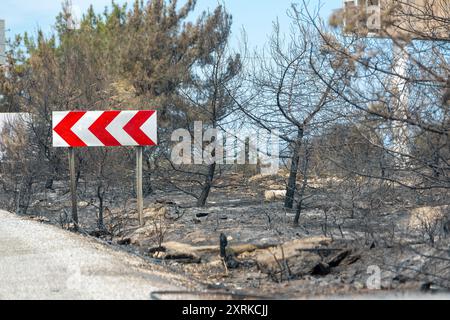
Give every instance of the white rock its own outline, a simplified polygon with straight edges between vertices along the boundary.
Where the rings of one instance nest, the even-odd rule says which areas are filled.
[[[268,190],[266,191],[265,192],[265,200],[267,201],[271,201],[282,200],[285,198],[287,193],[286,190]]]
[[[89,203],[85,201],[82,201],[78,203],[78,207],[83,208],[85,208],[89,206]]]

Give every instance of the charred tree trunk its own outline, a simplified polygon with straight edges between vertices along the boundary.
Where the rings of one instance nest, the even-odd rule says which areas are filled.
[[[99,230],[102,231],[105,229],[104,226],[104,204],[105,196],[106,192],[105,187],[104,172],[106,159],[107,159],[108,152],[107,150],[103,152],[102,153],[102,157],[100,162],[98,165],[97,179],[98,183],[97,188],[97,197],[99,201],[99,211],[97,225]]]
[[[433,173],[433,177],[434,179],[438,179],[439,178],[441,174],[440,169],[440,158],[441,160],[440,150],[437,148],[433,153],[433,163],[432,167]]]
[[[97,196],[99,200],[99,206],[98,223],[97,221],[98,229],[100,230],[104,230],[104,219],[103,215],[104,211],[104,198],[103,189],[102,185],[99,185],[97,189]]]
[[[203,207],[205,206],[211,190],[215,173],[216,168],[216,164],[214,161],[214,163],[210,165],[208,171],[207,175],[205,179],[205,183],[202,190],[200,197],[198,198],[197,205],[199,207]]]
[[[197,205],[199,207],[204,207],[206,204],[212,187],[216,169],[216,160],[214,159],[214,162],[209,165],[208,170],[203,187],[200,197],[198,198]],[[214,149],[211,155],[214,158],[216,157],[216,152]]]
[[[294,225],[297,226],[299,225],[299,222],[303,208],[303,201],[307,185],[308,185],[308,179],[309,159],[310,151],[307,149],[303,165],[303,178],[304,176],[302,187],[299,194],[299,199],[297,207],[296,214],[294,221]]]
[[[147,171],[144,175],[143,188],[144,197],[146,197],[152,194],[154,190],[153,190],[151,178],[152,167],[151,164],[149,157],[145,157],[145,159],[147,167]]]
[[[296,184],[299,166],[300,160],[300,151],[302,144],[303,137],[304,133],[303,128],[299,128],[297,139],[295,143],[291,160],[290,176],[288,182],[285,203],[285,208],[292,209],[294,205],[294,201],[296,189]]]
[[[47,178],[45,184],[45,189],[48,190],[53,190],[53,187],[54,179],[51,175],[51,177]]]
[[[76,187],[78,188],[79,186],[79,182],[81,178],[83,162],[83,160],[79,155],[78,160],[78,164],[76,174]]]
[[[54,188],[54,183],[55,179],[57,181],[60,176],[60,170],[61,162],[59,158],[57,157],[53,157],[50,166],[50,170],[51,172],[45,183],[45,188],[48,190],[53,190]]]
[[[19,193],[17,197],[17,207],[16,211],[18,215],[26,215],[28,209],[30,204],[33,184],[34,183],[32,175],[29,175],[24,177],[20,185]]]

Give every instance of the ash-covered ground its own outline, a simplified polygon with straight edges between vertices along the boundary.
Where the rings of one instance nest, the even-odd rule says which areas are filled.
[[[244,178],[240,174],[226,178],[236,184],[214,189],[206,208],[194,207],[192,198],[177,190],[156,191],[145,199],[145,226],[140,228],[133,200],[105,208],[104,229],[98,230],[98,204],[92,199],[79,199],[80,226],[83,232],[102,239],[110,244],[146,257],[150,263],[158,263],[177,273],[186,275],[194,282],[208,289],[259,297],[278,298],[346,297],[369,295],[381,298],[401,294],[448,294],[450,286],[450,243],[444,227],[449,212],[448,199],[436,199],[430,206],[429,195],[424,195],[428,203],[423,205],[423,200],[392,185],[377,185],[370,181],[359,180],[361,191],[357,196],[349,194],[347,200],[337,199],[336,194],[343,194],[348,181],[340,179],[316,179],[311,182],[298,227],[293,225],[295,210],[285,210],[282,197],[267,195],[268,190],[283,191],[285,178],[281,176]],[[35,219],[70,228],[70,198],[64,183],[58,182],[54,190],[41,195],[42,199],[35,201],[29,212]],[[226,236],[226,247],[222,242],[222,253],[220,238]],[[371,198],[373,188],[377,190],[377,198]]]

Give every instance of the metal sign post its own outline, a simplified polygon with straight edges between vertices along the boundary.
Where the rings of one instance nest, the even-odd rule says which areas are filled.
[[[69,160],[70,182],[71,199],[72,203],[72,218],[74,225],[74,229],[78,231],[78,225],[79,223],[78,219],[77,200],[77,188],[76,184],[75,163],[75,152],[74,148],[69,148],[68,152]]]
[[[140,226],[144,226],[145,222],[144,223],[143,210],[143,180],[142,176],[143,166],[143,147],[140,146],[136,148],[136,180],[137,186],[136,184],[137,204],[138,214]]]
[[[72,215],[76,229],[78,226],[78,220],[75,171],[75,157],[74,148],[85,147],[108,147],[131,146],[136,147],[136,187],[138,216],[140,225],[144,226],[143,211],[143,150],[144,146],[157,146],[157,112],[152,110],[147,111],[75,111],[53,112],[53,147],[69,147],[69,167],[71,183],[70,182],[72,197]]]

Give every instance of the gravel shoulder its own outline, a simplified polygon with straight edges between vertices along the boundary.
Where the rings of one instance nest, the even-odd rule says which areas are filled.
[[[189,281],[178,276],[169,273],[158,266],[152,265],[140,258],[127,253],[118,251],[88,238],[62,230],[56,227],[24,219],[4,211],[0,211],[0,300],[17,299],[50,300],[127,300],[131,299],[144,300],[150,299],[151,292],[163,290],[183,290],[189,286]]]

